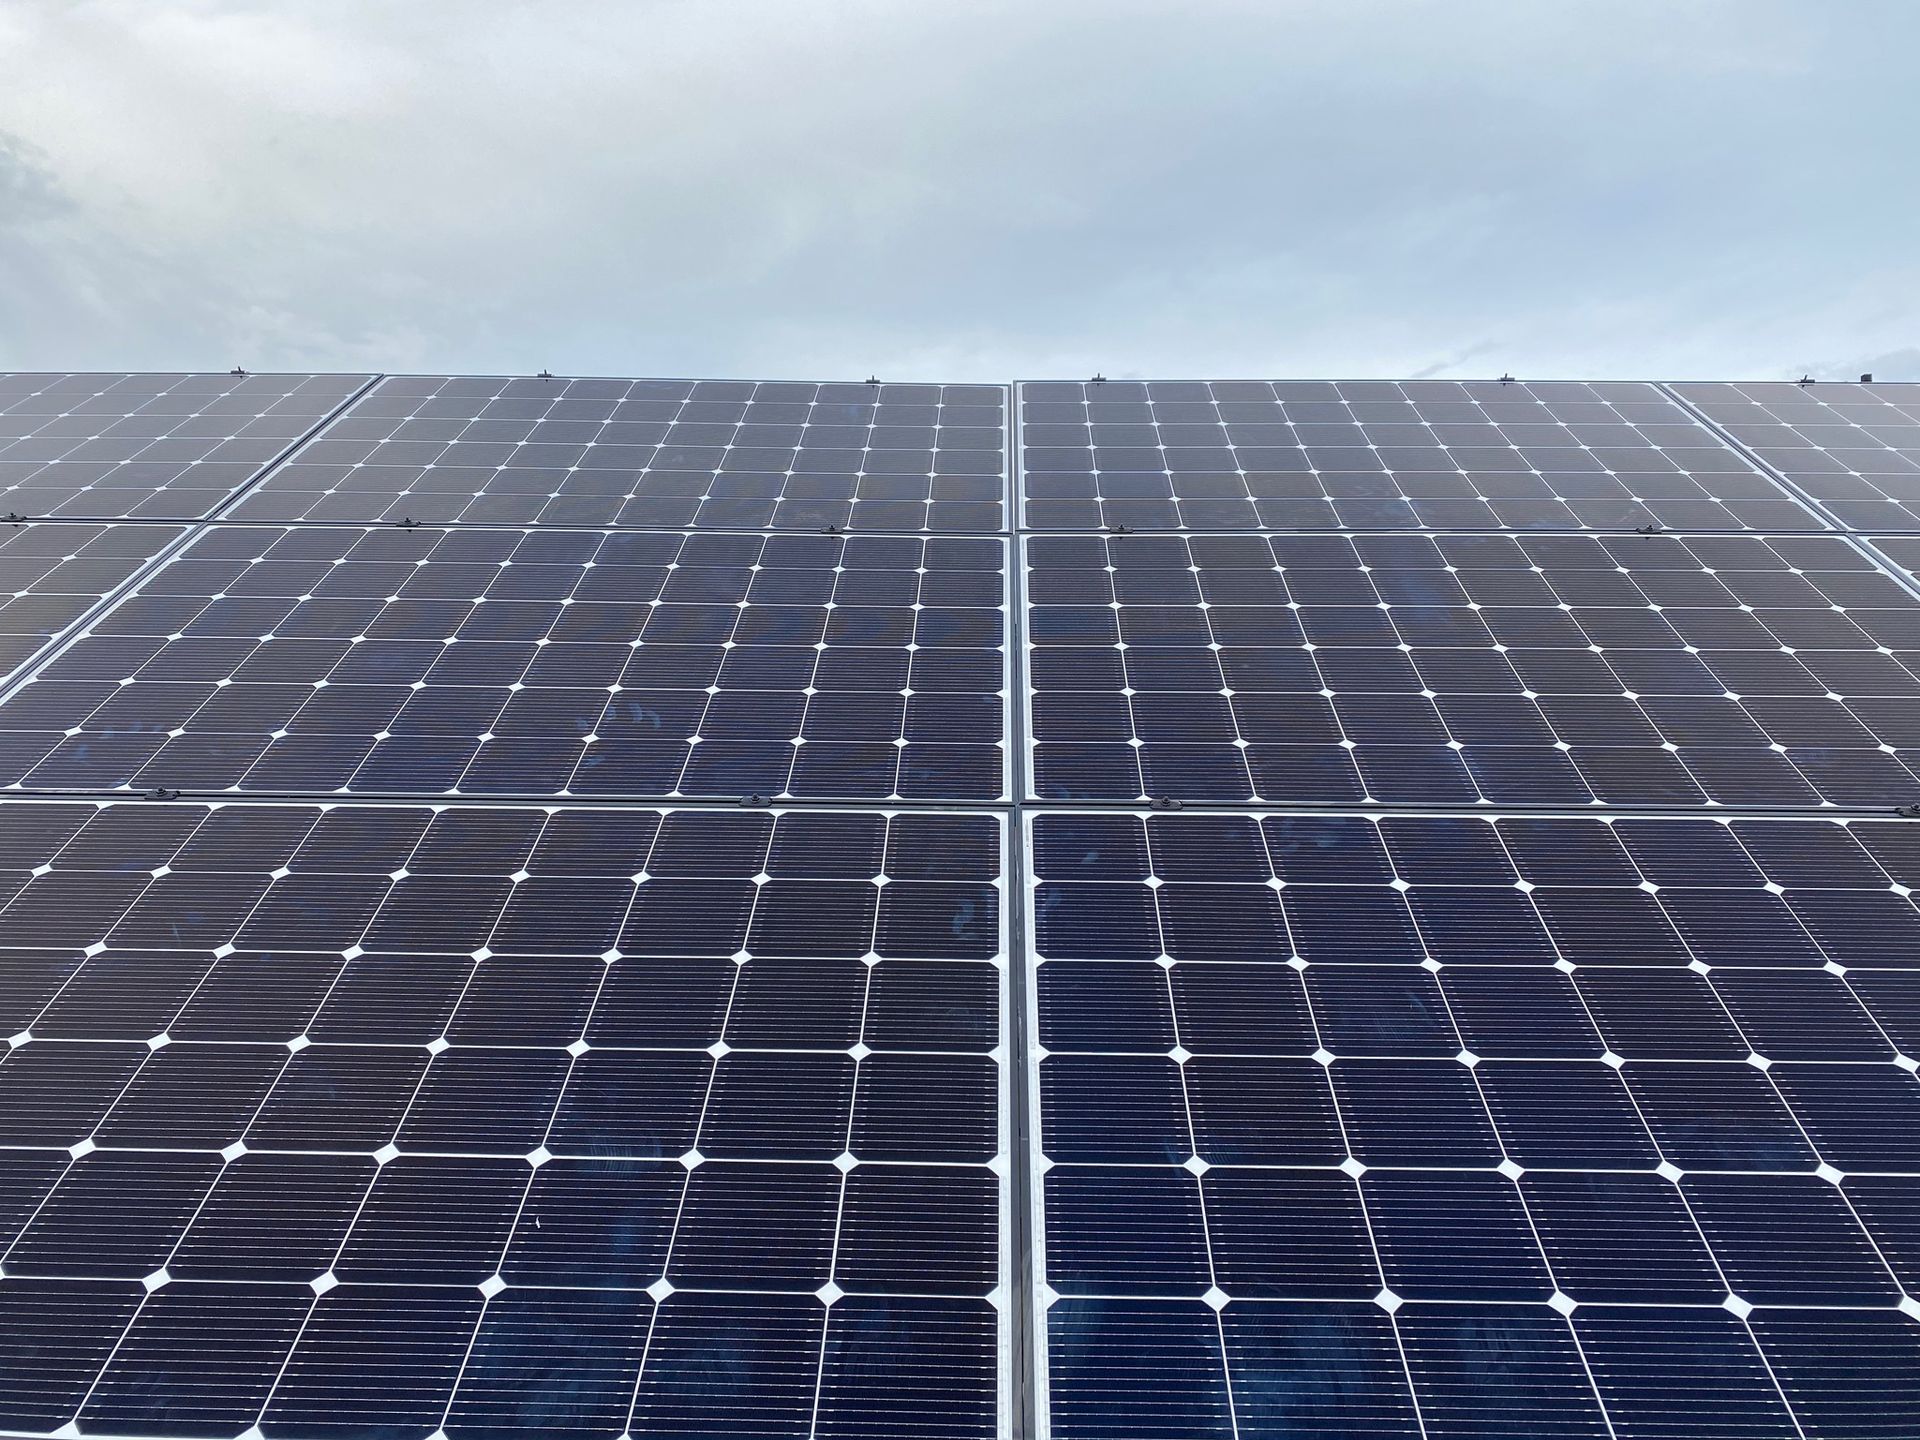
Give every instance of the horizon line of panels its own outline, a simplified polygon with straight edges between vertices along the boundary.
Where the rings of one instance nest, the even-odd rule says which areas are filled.
[[[1007,386],[458,376],[388,376],[235,506],[232,518],[283,521],[599,526],[626,528],[839,529],[947,533],[1004,533],[1009,390]]]
[[[674,1435],[722,1424],[766,1434],[994,1436],[1005,1391],[1004,819],[996,814],[347,804],[63,802],[14,798],[0,811],[0,1426],[14,1433],[332,1434],[350,1428],[396,1433]]]
[[[1004,538],[214,524],[0,702],[0,783],[29,790],[240,790],[391,794],[997,801],[1007,793],[1008,664]]]
[[[1672,390],[1813,499],[1848,531],[1920,530],[1920,383],[1687,382],[1671,385]]]
[[[0,372],[0,509],[26,519],[136,519],[193,520],[208,517],[278,455],[375,379],[370,374],[277,374]]]
[[[1649,382],[1349,381],[1195,381],[1026,382],[1019,386],[1024,524],[1028,530],[1634,530],[1650,526],[1683,530],[1822,531],[1832,526]]]
[[[1920,1425],[1920,1004],[1920,828],[1894,821],[1509,815],[1048,812],[1030,813],[1035,1205],[1043,1432],[1061,1440],[1526,1434],[1653,1440],[1699,1429],[1750,1440],[1906,1434]]]
[[[1660,807],[1890,807],[1920,799],[1913,762],[1920,735],[1920,599],[1842,536],[1483,534],[1026,535],[1023,542],[1032,799],[1205,803]]]

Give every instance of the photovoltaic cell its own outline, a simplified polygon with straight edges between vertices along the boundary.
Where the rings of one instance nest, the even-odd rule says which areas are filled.
[[[100,519],[193,519],[205,516],[373,378],[366,375],[272,374],[261,375],[0,373],[0,508],[27,518]]]
[[[1001,386],[389,376],[232,512],[243,519],[559,525],[993,532],[1004,530],[1007,390]]]
[[[1742,382],[1677,384],[1671,389],[1821,505],[1842,527],[1857,530],[1920,531],[1920,384]]]
[[[1301,803],[1887,806],[1920,798],[1910,760],[1920,718],[1920,600],[1840,537],[1361,535],[1034,536],[1026,540],[1033,791],[1038,797]]]
[[[13,1433],[234,1434],[445,1433],[995,1435],[1001,1387],[1001,819],[993,814],[467,807],[12,802],[0,806],[0,1029],[7,1037],[0,1061],[0,1424]]]
[[[619,533],[428,528],[222,526],[209,529],[0,706],[6,781],[33,789],[133,788],[419,794],[995,799],[1005,794],[1004,542],[993,538]]]
[[[1914,829],[1897,821],[1210,813],[1171,815],[1061,810],[1030,817],[1038,1194],[1046,1417],[1054,1437],[1313,1435],[1855,1435],[1904,1433],[1920,1424],[1920,1300],[1912,1298],[1920,1095],[1907,997],[1920,970]]]
[[[1031,382],[1020,387],[1025,526],[1036,530],[1403,529],[1625,530],[1645,528],[1817,531],[1826,524],[1656,387],[1645,383],[1373,381]]]
[[[181,535],[181,527],[164,525],[114,525],[31,522],[0,526],[0,680],[13,673]]]

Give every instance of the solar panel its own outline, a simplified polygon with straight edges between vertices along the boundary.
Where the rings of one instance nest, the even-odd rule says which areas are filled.
[[[1046,1421],[1058,1439],[1274,1435],[1893,1435],[1920,1429],[1920,1274],[1914,1216],[1920,1213],[1919,830],[1897,822],[1532,816],[1052,812],[1030,816],[1037,1126],[1033,1134]]]
[[[1031,382],[1020,387],[1025,526],[1037,530],[1406,529],[1623,530],[1655,525],[1667,528],[1799,531],[1824,529],[1825,524],[1656,387],[1645,383],[1374,381]]]
[[[0,373],[0,509],[29,518],[139,519],[193,519],[206,516],[286,449],[365,386],[368,375],[280,374],[116,374]]]
[[[396,376],[385,380],[232,512],[246,519],[560,525],[990,532],[1004,530],[1007,391],[999,386]]]
[[[1042,798],[1300,803],[1888,806],[1920,798],[1911,761],[1920,713],[1920,600],[1841,537],[1402,535],[1297,535],[1031,536],[1026,544],[1033,794]]]
[[[1004,795],[1007,657],[1003,634],[1005,541],[986,537],[832,536],[226,525],[211,528],[0,704],[0,776],[13,785],[56,790],[138,788],[280,792],[994,800]]]
[[[1888,384],[1744,382],[1677,384],[1671,389],[1820,505],[1846,529],[1920,531],[1920,384]]]
[[[988,814],[492,806],[56,803],[17,799],[0,806],[5,907],[0,913],[0,1267],[0,1425],[15,1433],[190,1434],[493,1433],[993,1436],[1000,1402],[1003,1165],[1001,817]]]
[[[0,526],[0,680],[4,680],[80,619],[183,533],[180,526],[27,522]]]

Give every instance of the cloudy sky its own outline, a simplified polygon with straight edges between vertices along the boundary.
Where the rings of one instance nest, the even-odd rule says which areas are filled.
[[[1833,376],[1920,379],[1920,4],[1903,0],[812,0],[569,0],[569,4],[360,0],[3,0],[0,15],[0,368],[290,368],[942,379],[1107,375]]]

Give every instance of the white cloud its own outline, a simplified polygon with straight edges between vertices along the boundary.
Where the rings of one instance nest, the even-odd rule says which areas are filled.
[[[0,16],[0,133],[17,147],[0,150],[0,366],[270,365],[639,373],[944,375],[1318,373],[1785,374],[1811,355],[1900,355],[1920,336],[1920,201],[1908,143],[1920,111],[1902,72],[1920,37],[1920,9],[1892,0],[1814,11],[1786,0],[1593,0],[1520,9],[1490,0],[1318,3],[953,0],[646,0],[568,4],[94,0]]]

